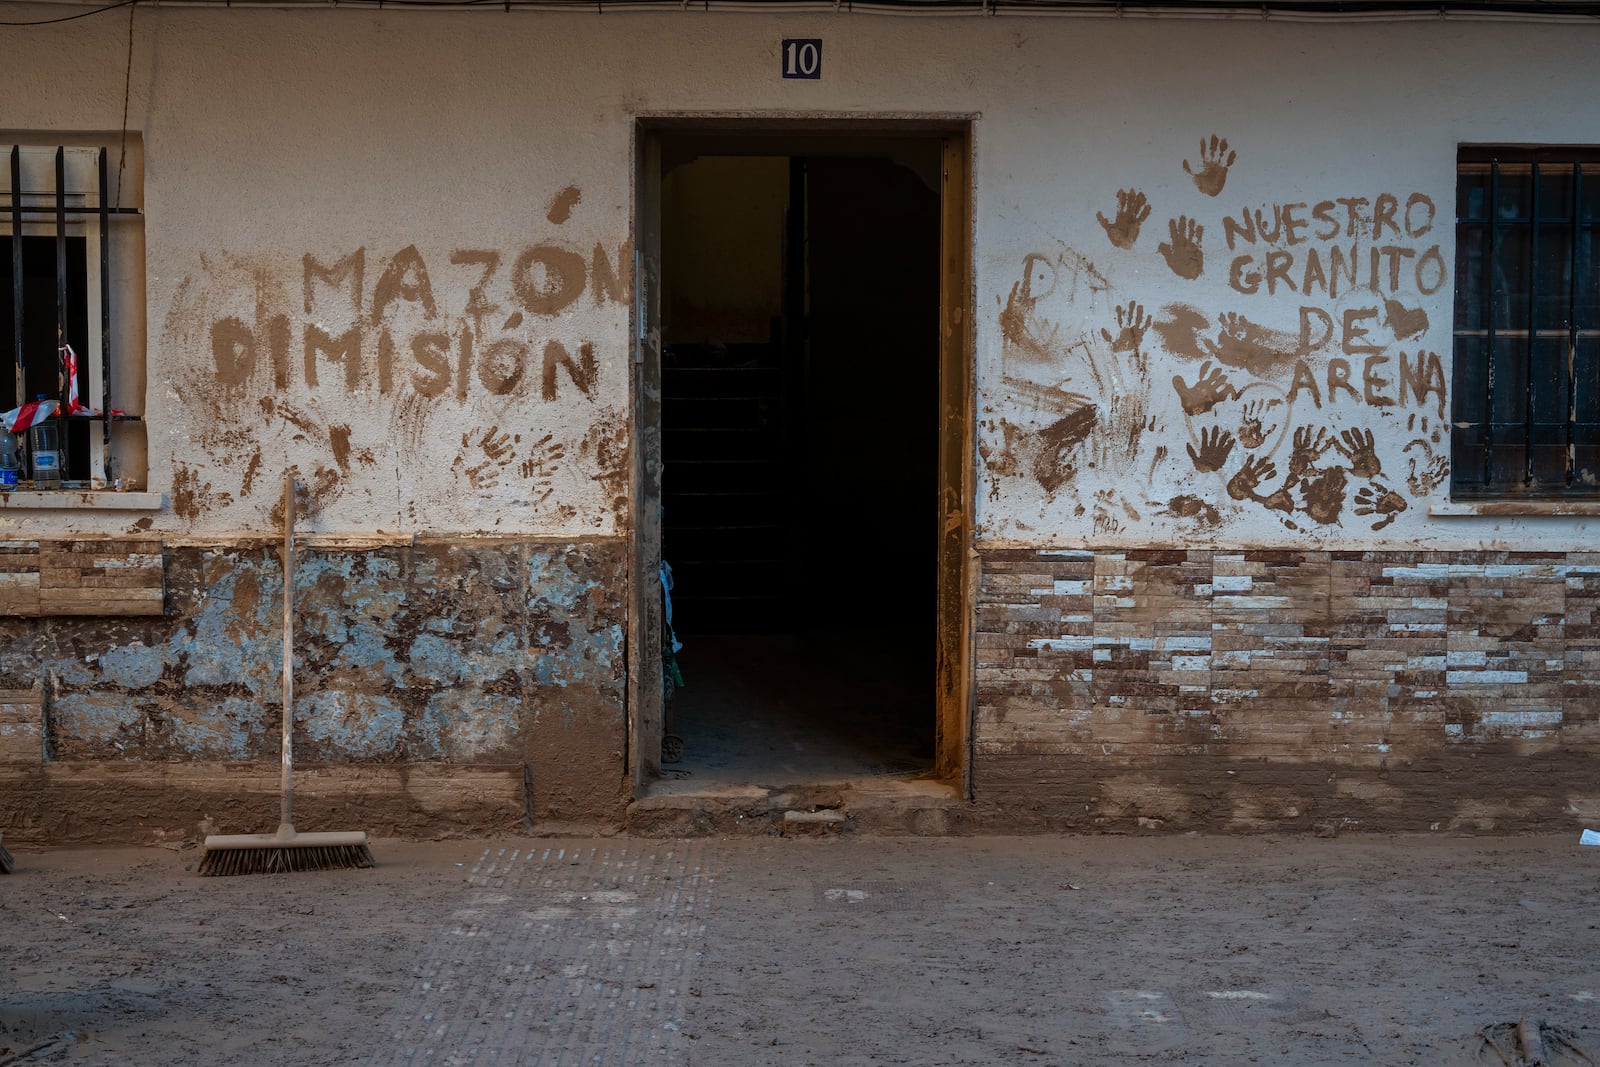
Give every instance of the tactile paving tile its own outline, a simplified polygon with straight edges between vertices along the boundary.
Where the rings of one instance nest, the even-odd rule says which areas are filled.
[[[368,1061],[374,1065],[425,1065],[670,1065],[688,1062],[680,1025],[687,984],[703,952],[713,879],[703,868],[696,842],[642,842],[617,845],[486,850],[472,869],[467,893],[418,964],[412,990],[391,1013],[384,1028],[392,1040]]]

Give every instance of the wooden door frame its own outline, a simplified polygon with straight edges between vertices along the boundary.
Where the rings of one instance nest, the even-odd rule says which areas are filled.
[[[635,289],[631,319],[631,381],[632,453],[627,698],[628,766],[635,798],[660,776],[660,743],[664,730],[661,651],[664,629],[659,572],[661,556],[661,424],[660,249],[663,140],[733,144],[753,154],[804,155],[808,146],[873,137],[913,137],[941,143],[939,397],[940,401],[939,480],[940,518],[937,590],[935,776],[970,796],[975,699],[974,658],[977,557],[974,547],[976,378],[972,215],[974,115],[893,114],[878,116],[823,114],[744,114],[668,113],[636,116],[632,146],[634,275]]]

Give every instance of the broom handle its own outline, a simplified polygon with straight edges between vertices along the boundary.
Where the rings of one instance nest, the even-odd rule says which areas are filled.
[[[285,509],[283,555],[284,587],[283,608],[282,739],[281,827],[292,827],[292,806],[291,775],[293,763],[292,743],[293,707],[293,671],[294,551],[295,489],[293,473],[287,473],[285,479]]]

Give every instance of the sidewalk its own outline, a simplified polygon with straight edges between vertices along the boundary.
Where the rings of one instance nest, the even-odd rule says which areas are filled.
[[[1600,848],[1579,848],[1576,832],[1559,838],[1075,838],[613,839],[375,844],[377,870],[200,880],[191,873],[199,853],[155,850],[16,850],[17,872],[0,879],[0,1062],[92,1064],[627,1064],[742,1065],[1248,1063],[1308,1065],[1502,1063],[1476,1037],[1490,1024],[1544,1020],[1549,1064],[1563,1063],[1562,1035],[1600,1062]]]

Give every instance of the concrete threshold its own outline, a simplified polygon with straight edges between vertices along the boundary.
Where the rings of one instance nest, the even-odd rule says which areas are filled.
[[[944,836],[968,832],[971,824],[970,808],[955,786],[937,780],[866,777],[838,781],[781,785],[704,783],[686,779],[663,779],[652,783],[627,809],[627,831],[634,836],[673,837],[751,835],[816,836],[861,833],[895,836]]]

